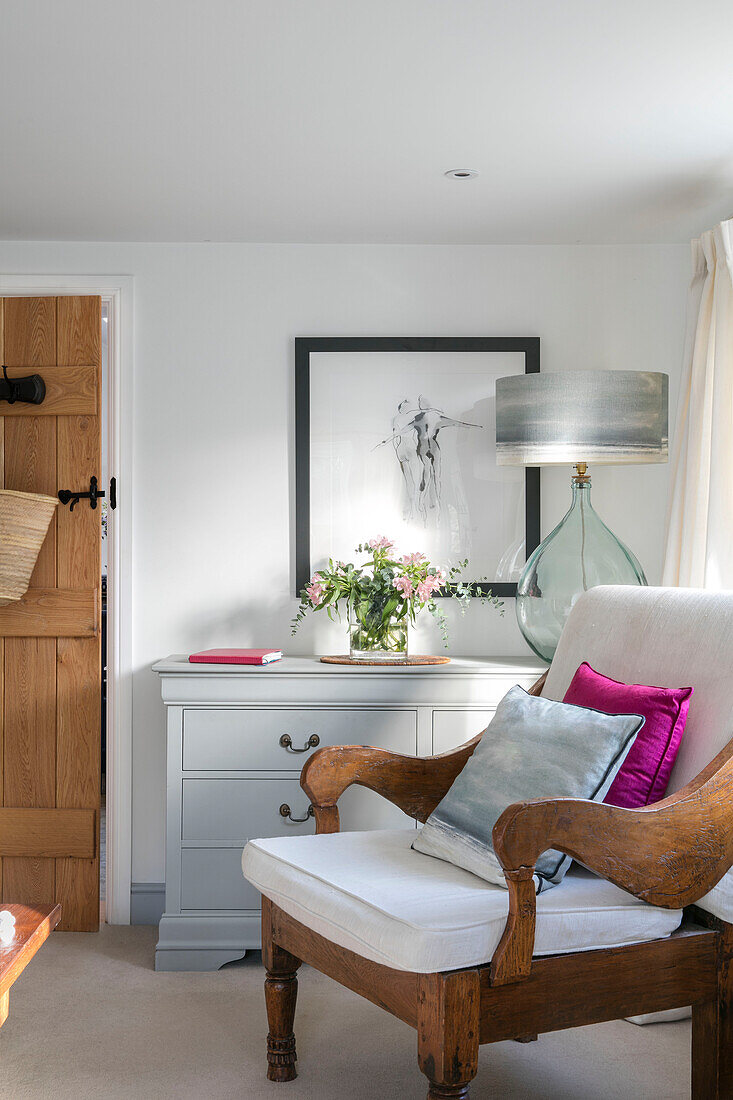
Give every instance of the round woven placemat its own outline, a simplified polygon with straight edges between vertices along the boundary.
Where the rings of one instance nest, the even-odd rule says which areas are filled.
[[[320,657],[322,663],[346,665],[376,666],[414,666],[437,665],[449,663],[451,658],[443,656],[415,656],[404,659],[393,659],[372,661],[368,660],[354,659],[347,655],[332,655]]]

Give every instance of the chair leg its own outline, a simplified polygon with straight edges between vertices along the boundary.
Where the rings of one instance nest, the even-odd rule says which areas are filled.
[[[720,931],[721,937],[717,982],[717,999],[693,1007],[692,1032],[692,1069],[691,1092],[692,1100],[729,1100],[733,1095],[733,925],[703,915],[706,923]]]
[[[692,1100],[724,1100],[731,1093],[721,1091],[719,1067],[721,1041],[720,1012],[719,1002],[715,1001],[693,1006],[692,1019],[692,1043],[691,1094]]]
[[[301,963],[297,958],[273,942],[270,925],[270,906],[263,904],[263,962],[266,968],[265,996],[269,1030],[267,1040],[267,1079],[276,1082],[293,1081],[296,1077],[296,1046],[293,1028],[298,988],[297,971]]]
[[[418,982],[418,1058],[420,1068],[429,1081],[428,1100],[465,1100],[469,1095],[469,1085],[477,1073],[479,1042],[479,973],[475,970],[421,975]]]
[[[297,972],[300,961],[275,946],[273,953],[274,966],[268,966],[265,984],[265,993],[269,1030],[267,1041],[268,1080],[279,1082],[292,1081],[296,1076],[296,1048],[293,1027],[298,989]]]

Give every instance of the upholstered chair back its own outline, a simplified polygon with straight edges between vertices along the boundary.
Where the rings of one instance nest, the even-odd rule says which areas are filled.
[[[691,685],[694,689],[686,726],[668,790],[672,794],[697,775],[733,737],[733,591],[715,592],[694,589],[623,586],[599,586],[583,594],[571,611],[545,684],[543,696],[561,701],[578,666],[585,660],[600,674],[625,682],[677,688]]]

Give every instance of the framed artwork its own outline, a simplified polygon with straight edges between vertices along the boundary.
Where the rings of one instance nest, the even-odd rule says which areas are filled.
[[[402,553],[422,551],[437,565],[451,565],[468,558],[468,575],[474,595],[489,589],[497,596],[515,596],[517,580],[527,558],[540,542],[540,470],[496,466],[495,383],[500,376],[539,372],[539,338],[297,338],[295,342],[296,592],[327,559],[354,561],[354,547],[370,538],[387,535]]]

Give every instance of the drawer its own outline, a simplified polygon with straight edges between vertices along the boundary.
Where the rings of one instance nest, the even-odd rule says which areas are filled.
[[[243,878],[241,863],[241,848],[194,848],[181,851],[181,910],[256,910],[260,908],[261,898],[258,890]]]
[[[308,812],[309,803],[296,778],[274,779],[183,779],[182,844],[200,844],[214,846],[243,846],[250,838],[295,835],[315,832],[314,818],[308,818],[303,824],[296,824],[280,815],[278,807],[287,802],[296,818],[304,816]]]
[[[414,755],[417,748],[417,715],[415,710],[396,710],[272,708],[189,709],[184,710],[183,753],[183,769],[199,771],[242,770],[298,770],[317,747],[345,744],[367,744]],[[319,745],[302,752],[293,751],[303,748],[312,735],[319,737]],[[280,738],[287,733],[292,740],[293,749],[279,745]]]
[[[494,716],[495,708],[478,710],[466,710],[436,709],[433,713],[433,754],[439,754],[455,748],[465,743],[484,730]]]
[[[314,818],[296,824],[280,815],[278,807],[287,802],[295,817],[301,817],[307,812],[309,803],[296,778],[271,779],[183,779],[182,844],[217,847],[232,846],[242,847],[250,838],[297,835],[315,832]],[[402,811],[374,793],[363,788],[352,787],[344,793],[339,803],[342,830],[366,830],[380,828],[408,828],[413,822]]]

